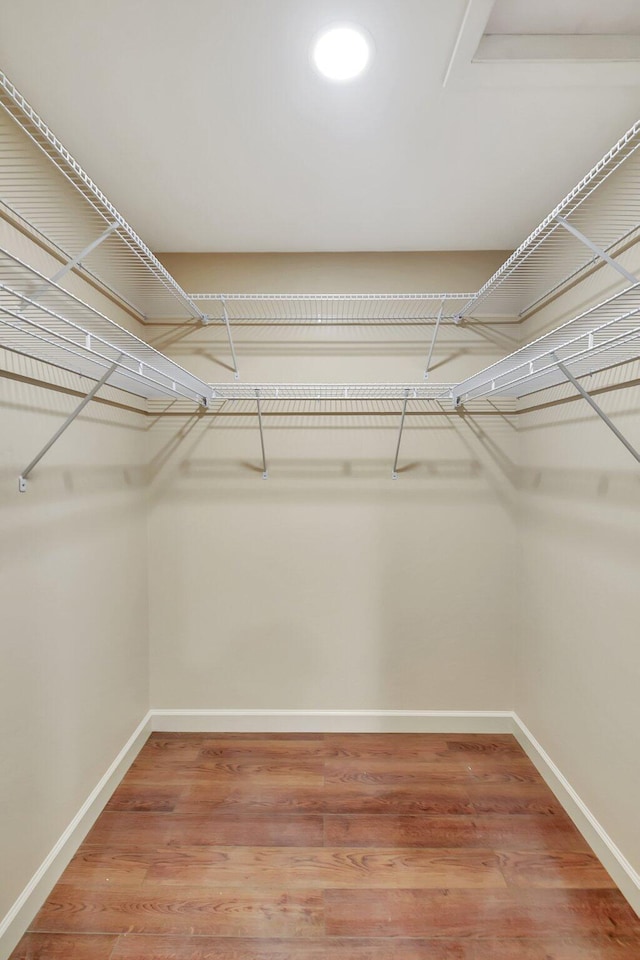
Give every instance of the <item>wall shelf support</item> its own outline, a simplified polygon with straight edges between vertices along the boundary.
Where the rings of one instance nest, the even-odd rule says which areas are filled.
[[[112,234],[119,226],[118,222],[113,222],[102,234],[89,244],[74,257],[66,261],[63,265],[50,279],[50,283],[57,283],[69,272],[81,264],[82,260]],[[48,284],[40,287],[29,297],[30,301],[37,302],[49,288]]]
[[[590,395],[576,379],[562,362],[554,355],[558,367],[567,379],[587,402],[637,461],[640,463],[640,454],[624,436],[613,423],[607,415]]]
[[[437,315],[435,326],[430,345],[427,359],[424,372],[424,379],[427,380],[429,375],[429,370],[434,349],[439,330],[439,328],[443,313],[446,301],[443,300]]]
[[[121,357],[119,357],[105,372],[102,377],[68,417],[51,438],[29,464],[22,472],[19,478],[18,485],[18,489],[20,493],[26,492],[27,486],[27,482],[29,475],[42,458],[55,443],[82,411],[114,372],[120,363]]]
[[[572,224],[560,215],[556,215],[555,220],[593,252],[597,256],[623,276],[632,284],[638,284],[638,279],[616,260],[599,247],[594,243]]]
[[[401,442],[405,419],[409,393],[407,390],[404,398],[399,430],[394,462],[392,470],[392,479],[397,480],[398,478],[397,468]]]
[[[234,371],[234,379],[239,380],[240,377],[235,349],[231,331],[230,322],[227,307],[224,298],[221,298],[223,312],[223,316],[228,338],[232,359]]]
[[[264,480],[268,479],[268,471],[265,450],[263,428],[262,415],[260,399],[260,391],[256,389],[256,398],[259,426],[261,447],[263,466],[263,470],[262,477]]]

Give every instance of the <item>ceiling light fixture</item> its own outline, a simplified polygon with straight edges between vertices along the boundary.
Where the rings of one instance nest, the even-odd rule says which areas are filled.
[[[328,79],[340,82],[351,80],[362,74],[370,61],[372,46],[365,34],[360,28],[348,25],[336,25],[323,32],[316,41],[313,48],[313,60],[320,73]]]

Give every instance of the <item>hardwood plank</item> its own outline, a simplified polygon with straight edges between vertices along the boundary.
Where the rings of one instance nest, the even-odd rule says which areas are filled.
[[[466,755],[465,764],[470,774],[474,779],[482,782],[499,784],[512,782],[544,785],[544,782],[536,768],[526,756],[520,757],[516,756],[505,759],[502,754],[481,754],[477,755]]]
[[[147,760],[164,764],[172,763],[180,759],[185,761],[197,759],[203,744],[197,740],[187,740],[180,738],[167,738],[152,736],[146,742],[135,759],[135,763]]]
[[[267,762],[277,760],[284,760],[290,762],[324,759],[330,755],[327,746],[323,740],[316,739],[300,740],[256,739],[232,740],[228,739],[212,739],[202,744],[200,748],[200,753],[203,758],[212,758],[222,760],[242,759],[249,761]]]
[[[323,846],[323,822],[320,816],[301,815],[293,818],[282,816],[250,816],[218,813],[198,804],[199,812],[192,814],[165,814],[104,812],[88,835],[81,849],[97,846],[122,848],[126,843],[135,846],[170,847],[178,844],[195,845],[308,846]]]
[[[489,754],[467,759],[462,754],[453,758],[447,757],[423,760],[399,758],[391,762],[387,759],[373,758],[344,758],[328,760],[325,764],[325,778],[327,783],[349,783],[354,782],[388,784],[420,784],[437,783],[464,784],[478,781],[484,783],[526,783],[544,785],[539,773],[527,758],[512,758],[506,761],[501,754]]]
[[[148,885],[142,890],[90,889],[59,883],[36,917],[32,926],[34,932],[92,933],[184,934],[209,936],[290,937],[318,936],[323,933],[323,895],[315,891],[297,891],[292,893],[282,889],[217,891],[211,888],[185,887],[178,892]]]
[[[539,938],[549,935],[560,937],[580,937],[584,935],[615,934],[640,937],[640,920],[617,890],[564,890],[560,896],[555,890],[485,890],[481,897],[476,891],[458,890],[325,890],[325,913],[326,931],[329,936],[400,936],[466,938]]]
[[[394,786],[367,784],[328,784],[323,788],[300,787],[294,790],[270,785],[259,786],[250,782],[243,788],[212,783],[195,782],[176,807],[176,812],[205,813],[207,809],[235,813],[271,813],[277,810],[288,814],[307,813],[403,813],[470,814],[474,812],[466,786],[447,784]]]
[[[254,784],[270,784],[291,787],[315,786],[322,787],[324,780],[324,766],[322,760],[291,761],[281,760],[261,763],[236,759],[232,760],[223,760],[202,756],[202,750],[195,761],[186,761],[179,758],[168,765],[161,768],[154,757],[151,761],[144,760],[134,762],[127,774],[127,783],[161,783],[170,778],[171,786],[182,783],[196,784],[201,782],[205,785],[212,783],[218,784],[250,782]]]
[[[453,847],[493,849],[522,851],[527,849],[536,850],[590,852],[588,845],[568,816],[517,815],[439,816],[402,815],[398,816],[365,814],[360,816],[344,815],[327,815],[324,819],[325,843],[330,846],[366,846]]]
[[[351,759],[327,760],[324,770],[326,784],[367,785],[398,785],[404,788],[414,786],[423,787],[433,783],[458,784],[466,784],[474,777],[463,761],[441,759],[437,761],[431,760],[398,759],[391,763],[385,759]]]
[[[560,804],[546,784],[518,783],[488,784],[476,781],[466,786],[474,813],[485,814],[508,814],[512,815],[529,814],[555,815],[564,817],[565,813]]]
[[[147,883],[158,884],[227,887],[283,887],[287,889],[360,888],[505,888],[506,883],[500,869],[498,857],[491,851],[432,850],[311,847],[307,848],[231,847],[181,847],[173,852],[161,851],[148,857]]]
[[[421,734],[383,734],[326,734],[325,741],[328,758],[377,759],[386,759],[392,761],[403,759],[408,760],[412,759],[425,761],[443,759],[448,755],[447,737],[443,735]]]
[[[27,933],[21,940],[18,946],[10,956],[10,960],[110,960],[112,952],[117,940],[117,936],[99,935],[64,935]]]
[[[170,778],[167,774],[164,779],[165,783],[143,784],[129,781],[125,778],[114,791],[105,808],[110,811],[153,812],[173,812],[179,800],[184,794],[187,789],[186,785],[170,786]],[[159,782],[162,775],[158,774]]]
[[[640,938],[610,936],[595,936],[566,939],[548,938],[532,940],[490,940],[475,943],[473,960],[637,960],[640,955]]]
[[[324,938],[287,940],[201,938],[141,937],[133,935],[120,938],[110,960],[475,960],[475,945],[462,941],[387,939]],[[612,957],[611,960],[627,960],[627,958]],[[517,960],[518,954],[513,954],[510,960]]]
[[[315,740],[323,742],[327,734],[320,732],[267,732],[241,731],[217,732],[156,732],[151,734],[150,739],[178,739],[205,743],[213,739],[218,740],[227,740],[231,742],[246,740],[261,740],[265,741],[276,740],[288,741]]]
[[[476,754],[500,754],[515,757],[526,757],[526,754],[513,735],[509,734],[494,734],[490,735],[446,735],[447,750],[451,753]]]
[[[561,888],[580,889],[597,888],[610,888],[615,889],[616,885],[595,855],[590,852],[547,852],[516,851],[501,854],[500,860],[503,873],[508,883],[520,887]]]
[[[149,864],[144,852],[129,848],[118,850],[90,847],[81,847],[66,868],[60,882],[68,884],[107,884],[111,886],[140,886],[147,875]]]

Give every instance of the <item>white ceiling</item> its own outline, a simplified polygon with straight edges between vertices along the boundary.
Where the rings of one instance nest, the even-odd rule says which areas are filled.
[[[513,248],[640,115],[640,86],[513,84],[506,73],[504,85],[442,85],[466,9],[466,0],[111,0],[4,0],[0,6],[0,66],[149,245],[157,251],[238,251],[500,249]],[[638,0],[536,0],[534,18],[531,2],[498,0],[490,26],[496,32],[640,31]],[[374,37],[376,51],[365,77],[348,85],[330,85],[309,64],[309,47],[318,31],[337,20],[360,23]]]

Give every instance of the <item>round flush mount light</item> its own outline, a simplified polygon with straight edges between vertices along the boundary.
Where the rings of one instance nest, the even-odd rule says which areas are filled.
[[[312,54],[314,65],[324,77],[333,81],[342,82],[354,79],[363,73],[367,67],[371,58],[372,44],[362,29],[348,24],[337,24],[320,33],[314,44]]]

